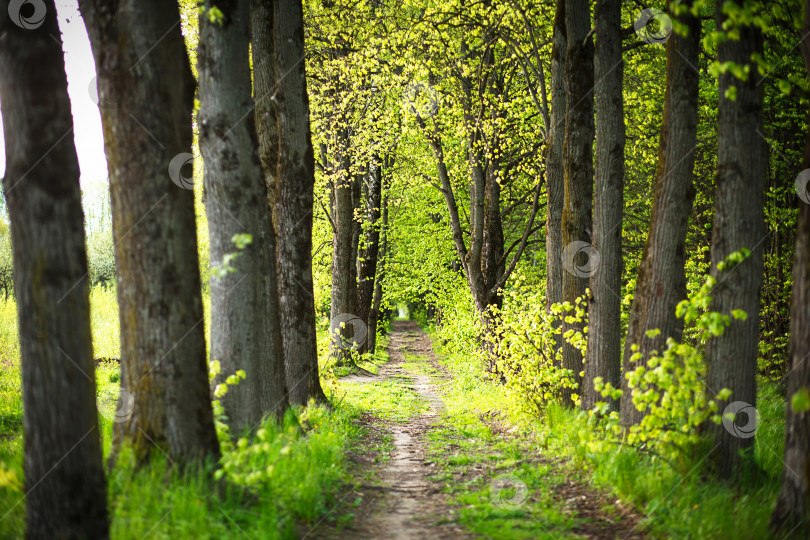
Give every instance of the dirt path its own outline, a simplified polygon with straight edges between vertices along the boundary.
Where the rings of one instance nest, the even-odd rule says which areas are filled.
[[[446,523],[437,523],[448,516],[450,509],[446,503],[446,498],[439,490],[439,485],[428,480],[432,467],[425,462],[425,431],[438,420],[445,409],[444,403],[436,392],[427,376],[408,373],[401,367],[406,355],[433,354],[429,336],[415,323],[410,321],[394,321],[389,347],[389,361],[381,367],[376,376],[354,375],[341,379],[342,383],[359,384],[388,379],[405,380],[404,386],[418,394],[431,407],[428,412],[402,423],[392,423],[386,426],[390,431],[394,448],[388,461],[380,467],[375,476],[379,486],[358,486],[356,491],[365,497],[370,492],[375,492],[356,513],[352,525],[341,531],[320,531],[319,538],[402,539],[444,539],[468,537],[460,527]]]
[[[481,530],[480,521],[461,526],[457,512],[464,510],[452,506],[444,490],[447,486],[473,485],[476,478],[490,486],[487,498],[497,499],[492,490],[498,477],[503,477],[504,469],[496,470],[498,461],[488,461],[478,454],[468,468],[455,469],[443,467],[436,448],[427,456],[427,436],[432,430],[452,429],[453,416],[443,416],[447,409],[437,389],[451,382],[451,374],[435,358],[430,338],[417,324],[410,321],[394,321],[389,348],[389,361],[380,367],[377,375],[352,375],[341,379],[341,384],[348,385],[389,382],[416,394],[421,402],[421,409],[427,411],[402,421],[384,421],[365,413],[361,418],[368,431],[367,441],[380,448],[386,435],[390,437],[392,448],[387,461],[378,464],[379,452],[365,452],[349,456],[357,469],[366,475],[365,483],[361,480],[341,496],[342,505],[333,509],[334,514],[352,516],[341,525],[324,525],[306,535],[306,539],[448,539],[513,537],[505,531]],[[612,502],[606,494],[572,477],[566,470],[564,461],[547,459],[535,449],[527,447],[520,462],[530,462],[545,466],[554,471],[532,490],[524,489],[519,508],[524,498],[535,502],[544,490],[551,497],[547,502],[576,520],[565,525],[544,522],[542,517],[519,511],[516,518],[524,523],[532,522],[544,532],[543,538],[631,539],[645,537],[637,531],[640,517],[618,503],[613,515],[607,515],[604,508]],[[500,441],[518,439],[495,419],[482,417],[481,421],[490,427]],[[412,372],[414,358],[421,359],[421,366],[430,368],[433,377]],[[406,360],[411,371],[404,369]],[[504,505],[496,504],[501,512]]]

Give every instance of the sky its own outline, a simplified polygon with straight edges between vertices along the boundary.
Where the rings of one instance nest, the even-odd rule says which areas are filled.
[[[106,193],[107,183],[107,170],[104,152],[100,112],[96,103],[95,76],[95,68],[89,41],[76,1],[57,0],[57,13],[65,57],[65,62],[69,93],[74,121],[74,140],[78,156],[81,173],[81,186],[86,196]],[[5,173],[5,143],[0,122],[0,177]]]

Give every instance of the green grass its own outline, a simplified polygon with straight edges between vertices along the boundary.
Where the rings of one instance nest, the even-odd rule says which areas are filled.
[[[332,411],[312,406],[302,412],[299,420],[307,427],[303,430],[294,415],[288,414],[283,427],[267,422],[252,440],[245,439],[224,450],[221,473],[212,467],[183,475],[167,465],[165,459],[156,459],[146,468],[136,469],[125,456],[109,478],[113,538],[195,538],[214,539],[246,536],[250,538],[297,538],[317,524],[335,503],[335,494],[347,476],[344,454],[350,443],[361,435],[355,423],[356,412],[347,407]]]
[[[330,521],[347,519],[330,513],[342,486],[353,479],[344,458],[348,451],[360,452],[364,430],[358,420],[361,411],[354,397],[344,397],[339,406],[329,410],[314,405],[287,416],[283,427],[267,422],[253,439],[223,444],[223,457],[220,463],[182,472],[168,464],[163,456],[158,455],[145,467],[136,468],[127,449],[123,449],[115,466],[108,474],[108,501],[113,539],[164,538],[168,539],[249,537],[254,538],[298,538],[323,519]],[[17,538],[23,536],[25,516],[23,487],[22,400],[15,302],[0,300],[0,506],[0,538]],[[113,290],[94,289],[90,296],[95,358],[103,358],[96,370],[97,394],[99,401],[116,401],[120,382],[120,353],[116,296]],[[100,425],[105,456],[109,455],[113,421],[100,414]]]
[[[381,381],[358,383],[342,383],[336,397],[350,403],[354,406],[383,420],[402,421],[426,413],[429,409],[429,405],[419,397],[417,393],[407,387],[411,379],[391,377]]]
[[[767,524],[779,485],[784,433],[784,399],[776,385],[762,383],[757,405],[762,419],[757,434],[755,459],[764,474],[733,486],[709,480],[699,453],[686,474],[673,470],[659,459],[616,444],[610,451],[593,452],[582,435],[592,429],[585,415],[552,403],[540,418],[516,395],[484,376],[481,359],[450,343],[440,350],[440,362],[452,375],[450,380],[426,358],[407,354],[402,366],[409,375],[360,384],[338,382],[333,371],[324,383],[337,407],[331,410],[315,407],[301,411],[298,419],[288,416],[283,427],[267,423],[254,439],[223,446],[223,460],[202,470],[179,472],[159,456],[146,467],[135,469],[125,450],[107,479],[113,538],[217,538],[246,536],[254,538],[299,538],[324,517],[343,524],[351,517],[330,512],[343,485],[354,480],[344,457],[348,451],[360,451],[364,430],[358,421],[361,412],[369,413],[380,421],[401,422],[429,411],[428,405],[410,386],[414,375],[428,375],[439,390],[446,406],[439,423],[427,431],[428,447],[427,460],[454,507],[447,519],[461,523],[478,536],[498,538],[572,537],[581,520],[553,496],[554,486],[576,478],[633,506],[647,516],[642,525],[653,536],[687,538],[768,538]],[[15,302],[0,301],[0,517],[0,537],[19,537],[24,531],[23,477],[22,408]],[[114,359],[119,357],[117,310],[114,291],[95,290],[90,294],[95,357]],[[118,391],[120,366],[115,360],[102,361],[95,372],[100,399],[114,399]],[[112,421],[101,416],[104,453],[109,453]],[[382,352],[362,366],[375,373],[388,357]],[[390,439],[383,438],[375,452],[390,448]],[[320,332],[320,345],[328,344],[324,332]],[[356,473],[367,478],[372,473],[367,469]],[[520,504],[508,503],[515,496]],[[608,504],[605,513],[615,512]]]
[[[465,459],[469,464],[496,450],[509,453],[503,442],[494,442],[484,431],[472,429],[479,417],[494,413],[527,441],[534,439],[537,445],[522,449],[524,457],[536,455],[567,461],[566,474],[590,483],[631,505],[646,516],[641,525],[652,536],[701,539],[708,538],[769,539],[768,523],[779,487],[784,445],[784,398],[776,385],[761,380],[757,406],[761,419],[756,437],[755,461],[763,473],[752,478],[740,479],[733,485],[714,480],[707,474],[704,449],[696,449],[692,463],[685,473],[674,471],[661,460],[628,447],[616,445],[609,451],[595,453],[587,446],[585,433],[591,434],[593,429],[584,413],[551,403],[540,418],[513,394],[482,376],[481,361],[448,344],[441,361],[456,377],[445,398],[449,410],[458,412],[447,416],[456,433],[436,433],[434,442],[436,454],[447,453],[446,439],[453,439],[456,454],[469,456],[478,451],[478,457]],[[464,487],[455,500],[466,509],[461,515],[468,524],[481,520],[485,524],[493,522],[488,531],[505,526],[486,504],[486,485]],[[531,487],[542,472],[521,466],[516,474]],[[556,482],[553,475],[544,481],[546,485]],[[515,531],[516,538],[532,536]],[[455,465],[451,456],[446,464]],[[497,461],[504,463],[505,457],[497,457]]]
[[[540,450],[531,429],[506,435],[498,426],[516,415],[526,420],[510,396],[503,393],[503,388],[486,380],[475,360],[463,355],[444,356],[438,360],[453,374],[450,380],[443,378],[443,372],[422,356],[406,355],[403,366],[408,372],[429,376],[434,387],[439,390],[446,408],[439,423],[427,432],[428,460],[437,466],[431,479],[439,481],[454,507],[453,518],[476,536],[503,539],[557,538],[572,537],[571,528],[578,522],[562,510],[562,504],[554,499],[550,486],[563,481],[557,472],[538,458]]]

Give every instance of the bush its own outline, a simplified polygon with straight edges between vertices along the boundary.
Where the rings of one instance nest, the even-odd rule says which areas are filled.
[[[583,333],[569,330],[563,336],[561,323],[564,319],[571,323],[586,321],[585,306],[585,297],[579,298],[574,306],[569,303],[553,304],[548,312],[545,307],[545,292],[540,286],[530,284],[524,275],[519,274],[514,277],[512,285],[504,294],[504,301],[502,310],[491,309],[500,322],[498,335],[490,336],[490,340],[497,340],[498,371],[505,380],[506,384],[514,389],[539,411],[543,411],[548,403],[558,397],[563,389],[577,387],[572,370],[562,368],[562,350],[555,345],[565,339],[584,353],[586,343]]]
[[[112,231],[109,227],[105,229],[97,231],[90,235],[87,240],[87,248],[89,283],[90,287],[100,286],[106,290],[114,286],[116,282],[116,271]]]
[[[2,289],[3,299],[7,300],[11,296],[13,296],[13,262],[12,247],[9,227],[7,223],[0,218],[0,291]]]

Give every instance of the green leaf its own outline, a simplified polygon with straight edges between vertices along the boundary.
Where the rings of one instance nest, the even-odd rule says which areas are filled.
[[[796,413],[802,413],[810,411],[810,389],[803,387],[791,396],[790,401],[791,409]]]
[[[735,319],[744,320],[742,321],[747,320],[748,315],[745,311],[737,309],[731,311],[732,315]]]

